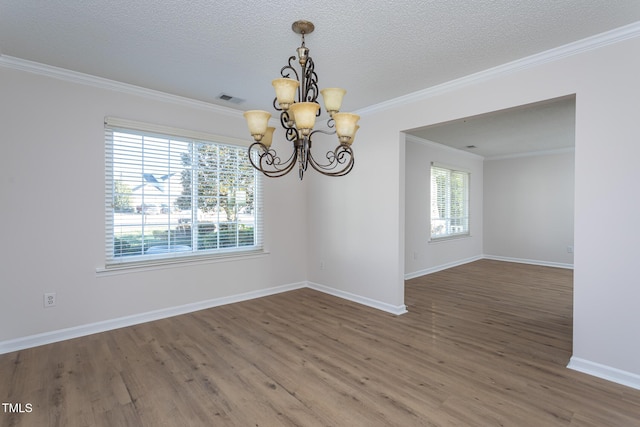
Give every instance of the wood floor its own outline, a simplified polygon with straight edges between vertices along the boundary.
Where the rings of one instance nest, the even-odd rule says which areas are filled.
[[[397,317],[308,289],[304,289],[12,353],[0,356],[0,401],[33,405],[31,413],[0,413],[0,426],[369,426],[640,426],[640,391],[602,380],[566,368],[571,354],[572,320],[572,271],[484,260],[407,281],[406,297],[409,313]]]

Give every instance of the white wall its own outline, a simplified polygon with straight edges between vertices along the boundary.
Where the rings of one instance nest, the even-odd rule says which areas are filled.
[[[640,98],[640,37],[576,57],[568,77],[576,79],[577,91],[575,174],[574,332],[574,348],[573,361],[585,361],[594,372],[610,367],[640,375],[640,312],[636,304],[640,299],[640,283],[637,266],[640,228],[627,226],[640,218],[640,206],[638,194],[640,147],[639,141],[640,129],[638,102]],[[604,219],[612,219],[613,227],[599,227]],[[640,388],[640,376],[635,385]]]
[[[479,156],[407,135],[406,142],[405,193],[405,278],[415,277],[471,260],[480,258],[482,254],[483,230],[483,158]],[[470,173],[470,191],[469,195],[470,211],[470,236],[449,240],[430,242],[430,172],[431,162],[448,165]]]
[[[316,272],[311,272],[312,277],[336,288],[396,305],[403,304],[403,292],[405,233],[405,143],[402,131],[560,97],[576,94],[574,309],[574,354],[571,362],[580,362],[602,377],[616,371],[627,378],[633,377],[640,388],[640,340],[638,336],[640,288],[635,266],[640,230],[627,224],[634,224],[640,215],[637,185],[640,180],[640,169],[637,164],[640,155],[638,110],[640,63],[640,30],[636,25],[633,39],[628,37],[629,31],[622,31],[615,44],[600,43],[598,48],[576,46],[573,54],[567,55],[568,49],[559,50],[557,59],[546,55],[484,74],[360,111],[362,118],[356,148],[356,168],[339,184],[323,185],[310,203],[312,209],[324,208],[331,193],[346,201],[340,208],[343,218],[316,216],[309,237],[315,253],[331,253],[336,264],[321,276]],[[615,230],[598,227],[603,218],[610,218],[612,205],[616,207]],[[339,245],[335,243],[347,236],[352,245]],[[606,180],[601,170],[604,164],[607,168]]]
[[[294,177],[265,181],[265,236],[268,255],[244,260],[182,266],[116,274],[98,275],[95,270],[104,265],[104,116],[111,116],[177,127],[248,140],[244,120],[239,112],[187,102],[173,102],[80,84],[0,66],[0,138],[3,146],[0,158],[0,223],[2,227],[0,251],[0,343],[39,334],[101,322],[182,305],[264,291],[272,287],[303,283],[306,279],[306,204],[298,204],[307,196]],[[57,307],[43,309],[44,292],[57,292]],[[282,206],[295,206],[298,215],[282,216]]]
[[[311,172],[305,180],[309,186],[308,226],[309,232],[309,281],[324,291],[393,313],[405,312],[403,288],[397,287],[403,271],[397,255],[402,250],[396,237],[400,231],[397,213],[399,202],[399,178],[396,173],[400,159],[397,151],[399,135],[391,133],[373,138],[368,129],[371,125],[370,120],[364,116],[360,121],[360,127],[354,146],[355,166],[351,173],[341,178],[330,178]],[[384,158],[381,165],[378,158],[382,154]],[[314,148],[319,145],[314,142]]]
[[[340,180],[310,180],[306,186],[294,185],[295,177],[269,183],[266,197],[272,203],[267,221],[271,255],[254,260],[97,278],[94,269],[103,262],[103,191],[93,191],[103,186],[102,120],[105,114],[243,137],[241,119],[129,95],[61,82],[12,70],[0,69],[0,133],[3,149],[0,159],[0,199],[3,205],[0,221],[4,227],[0,258],[2,265],[2,298],[0,302],[0,340],[210,298],[304,280],[308,262],[307,278],[341,292],[402,309],[404,302],[405,205],[405,130],[574,94],[576,98],[574,313],[574,366],[605,376],[607,372],[635,378],[640,388],[640,340],[638,335],[640,288],[635,266],[640,230],[632,226],[640,215],[637,185],[640,180],[638,135],[640,131],[637,101],[640,97],[640,28],[636,26],[593,45],[560,50],[556,59],[546,55],[361,111],[362,118],[356,146],[355,171]],[[55,229],[38,228],[43,216],[40,206],[60,203],[56,192],[43,192],[37,171],[82,200],[82,217],[74,221],[60,211],[49,214]],[[42,293],[53,283],[58,291],[59,307],[45,311],[42,307]],[[287,216],[282,206],[299,209],[309,189],[308,212]],[[596,226],[610,216],[612,205],[616,207],[615,230]],[[332,256],[326,270],[317,270],[319,256]],[[606,180],[600,172],[607,165]]]
[[[574,151],[560,153],[535,155],[504,159],[488,160],[484,162],[484,234],[483,251],[486,256],[568,267],[573,266],[573,254],[566,251],[569,246],[573,247],[574,233]]]

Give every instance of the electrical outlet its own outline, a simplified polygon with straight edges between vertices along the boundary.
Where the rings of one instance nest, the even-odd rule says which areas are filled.
[[[52,307],[56,306],[56,293],[45,293],[44,296],[44,306],[45,308]]]
[[[320,269],[323,270],[325,269],[325,263],[324,261],[320,261]]]
[[[573,253],[574,251],[574,250],[573,246],[567,246],[567,253]]]

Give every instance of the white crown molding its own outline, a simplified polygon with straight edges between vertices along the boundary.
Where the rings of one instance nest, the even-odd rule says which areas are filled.
[[[465,156],[475,159],[484,160],[484,157],[474,153],[455,148],[439,143],[421,138],[414,135],[405,134],[405,141],[419,144],[436,149],[438,149]]]
[[[536,66],[640,36],[640,21],[571,43],[457,79],[357,110],[356,113],[362,115],[370,114],[413,102],[423,100],[437,95],[500,76]],[[144,97],[148,98],[212,111],[237,117],[242,115],[242,111],[209,103],[107,79],[5,55],[0,52],[0,66],[24,71],[72,82]]]
[[[541,156],[560,154],[571,153],[575,153],[575,147],[566,147],[563,148],[535,151],[523,153],[519,153],[509,154],[484,158],[485,161],[500,160],[518,158],[524,157]]]
[[[485,161],[512,159],[526,157],[540,156],[570,153],[575,152],[575,147],[567,147],[555,149],[543,150],[529,152],[508,154],[497,156],[486,157],[460,149],[452,147],[439,143],[425,139],[409,134],[405,134],[405,140],[408,142],[416,143],[421,145],[454,153],[464,156]]]
[[[538,66],[546,63],[555,61],[578,54],[621,42],[625,40],[640,36],[640,21],[628,25],[555,48],[517,60],[447,82],[399,97],[357,110],[356,114],[363,115],[372,114],[396,107],[423,100],[477,83]]]
[[[70,82],[94,87],[138,96],[188,107],[206,110],[225,115],[242,118],[242,111],[185,97],[174,95],[159,91],[95,76],[78,72],[5,55],[0,55],[0,66],[36,74]]]

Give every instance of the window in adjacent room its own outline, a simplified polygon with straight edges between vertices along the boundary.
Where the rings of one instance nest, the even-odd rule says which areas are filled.
[[[431,171],[431,239],[469,235],[469,186],[470,176],[468,172],[460,171],[432,164]]]
[[[163,262],[168,258],[238,254],[260,251],[262,247],[261,219],[261,194],[260,177],[248,161],[246,146],[235,145],[227,138],[110,118],[105,121],[106,171],[106,267],[127,263]]]

